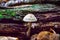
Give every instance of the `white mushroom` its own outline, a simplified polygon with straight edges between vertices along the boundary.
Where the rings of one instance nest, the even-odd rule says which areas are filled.
[[[28,35],[26,36],[30,36],[31,24],[31,22],[33,22],[37,21],[36,17],[32,14],[27,14],[23,19],[23,21],[28,22],[28,30],[26,34]]]

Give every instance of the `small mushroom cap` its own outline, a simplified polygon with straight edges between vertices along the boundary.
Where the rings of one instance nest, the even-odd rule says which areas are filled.
[[[23,19],[23,21],[28,22],[33,22],[37,21],[37,18],[32,14],[27,14]]]

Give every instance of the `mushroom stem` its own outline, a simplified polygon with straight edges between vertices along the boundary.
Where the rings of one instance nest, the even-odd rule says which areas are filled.
[[[30,36],[31,27],[31,23],[28,23],[28,27],[27,36]]]

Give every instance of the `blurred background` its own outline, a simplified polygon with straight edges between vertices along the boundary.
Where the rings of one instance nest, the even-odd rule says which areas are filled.
[[[4,36],[8,37],[8,36],[13,37],[17,37],[17,40],[37,40],[35,39],[36,37],[36,33],[38,36],[39,33],[44,31],[48,31],[54,34],[54,35],[58,34],[56,35],[59,36],[58,39],[55,39],[58,40],[59,39],[60,40],[59,37],[60,39],[60,0],[0,0],[0,36]],[[28,22],[24,22],[23,19],[27,14],[32,14],[36,17],[37,21],[35,22],[31,22],[31,23],[30,27],[31,25],[30,36],[27,36],[27,31],[28,33],[29,26]],[[52,29],[56,34],[55,34],[49,29]],[[52,37],[54,37],[53,35]],[[30,22],[29,21],[29,23],[30,23]],[[45,33],[44,32],[44,34],[45,34]],[[9,38],[9,39],[10,39],[11,38]],[[15,40],[16,40],[16,39],[15,38]]]

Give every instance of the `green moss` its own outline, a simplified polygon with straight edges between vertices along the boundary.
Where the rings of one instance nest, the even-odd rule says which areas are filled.
[[[0,14],[0,17],[1,19],[5,17],[4,16]]]

